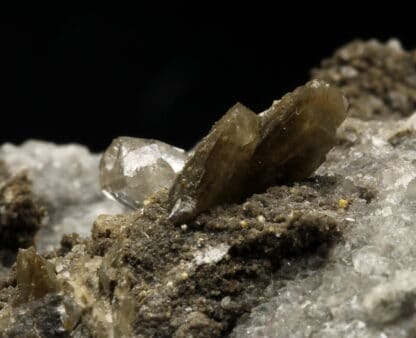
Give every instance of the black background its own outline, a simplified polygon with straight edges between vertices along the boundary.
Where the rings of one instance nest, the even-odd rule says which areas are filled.
[[[416,48],[412,11],[391,3],[385,9],[379,3],[368,12],[354,3],[333,2],[317,8],[315,4],[308,7],[299,2],[291,8],[279,7],[279,1],[266,7],[252,2],[246,6],[240,2],[229,8],[211,8],[196,2],[194,6],[176,3],[171,5],[155,3],[150,7],[125,7],[121,5],[75,8],[60,6],[41,5],[1,11],[0,107],[2,116],[0,142],[10,141],[19,143],[28,138],[40,138],[60,143],[77,142],[86,144],[95,150],[102,150],[115,136],[124,135],[156,138],[186,148],[192,146],[231,105],[238,100],[256,111],[264,110],[273,100],[307,80],[311,68],[318,65],[321,59],[330,56],[336,48],[355,38],[367,39],[373,37],[385,40],[391,37],[398,37],[407,49]]]

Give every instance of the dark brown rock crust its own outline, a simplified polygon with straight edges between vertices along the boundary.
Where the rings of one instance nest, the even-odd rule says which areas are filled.
[[[273,187],[265,194],[255,195],[244,203],[219,207],[201,215],[193,222],[179,227],[168,220],[167,195],[161,192],[141,213],[121,216],[100,216],[95,223],[91,239],[82,241],[76,237],[67,237],[63,243],[65,248],[47,255],[47,261],[29,250],[18,254],[23,255],[17,265],[17,275],[5,285],[0,294],[5,304],[0,316],[0,324],[7,328],[5,337],[12,337],[14,332],[24,332],[25,323],[17,314],[26,311],[29,315],[39,303],[51,310],[51,321],[41,322],[37,337],[47,337],[40,332],[47,332],[54,325],[57,332],[83,336],[104,337],[112,331],[116,336],[161,337],[219,337],[230,331],[241,316],[266,299],[266,289],[272,275],[278,278],[281,261],[298,259],[313,251],[317,252],[314,256],[320,264],[325,264],[325,254],[329,244],[339,237],[344,215],[338,211],[337,197],[329,193],[336,181],[320,178],[300,185]],[[55,327],[53,313],[62,304],[63,320],[60,327]],[[36,274],[22,274],[22,261],[32,270],[38,266]],[[329,192],[325,195],[319,193],[323,189]],[[50,266],[54,267],[54,275],[50,273]]]

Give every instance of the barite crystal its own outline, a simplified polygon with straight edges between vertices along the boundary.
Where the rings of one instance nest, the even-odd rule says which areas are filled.
[[[181,223],[191,220],[199,213],[223,202],[234,202],[253,193],[263,191],[273,185],[303,179],[312,174],[325,159],[326,153],[335,145],[337,128],[346,117],[347,109],[347,102],[339,89],[322,81],[314,80],[275,101],[269,109],[258,116],[240,104],[235,105],[214,126],[211,131],[196,147],[182,171],[178,176],[170,192],[171,209],[171,218],[174,222]]]
[[[108,196],[116,199],[129,207],[136,208],[142,207],[145,199],[163,188],[170,188],[176,176],[182,169],[187,156],[184,150],[172,146],[157,140],[126,137],[119,137],[114,139],[101,158],[100,167],[100,182],[103,192]]]
[[[58,280],[57,280],[53,265],[37,253],[33,246],[28,249],[20,249],[17,258],[16,271],[17,293],[15,296],[15,303],[17,304],[26,302],[30,300],[41,298],[48,293],[54,292],[58,292],[60,288]]]
[[[262,191],[271,185],[303,179],[312,174],[324,162],[327,152],[335,145],[337,128],[346,117],[348,105],[346,100],[338,88],[330,85],[323,81],[313,80],[303,86],[299,87],[294,91],[287,94],[273,104],[265,114],[261,114],[262,130],[261,140],[253,156],[249,182],[253,185],[250,192]]]
[[[171,219],[178,222],[185,222],[191,219],[200,212],[220,203],[237,199],[241,196],[241,190],[244,184],[250,161],[260,136],[259,122],[256,114],[244,106],[238,103],[231,108],[212,128],[209,134],[197,145],[182,171],[178,176],[170,192],[170,199],[172,206]]]

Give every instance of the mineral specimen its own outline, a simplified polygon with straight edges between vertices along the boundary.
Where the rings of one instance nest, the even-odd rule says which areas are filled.
[[[182,171],[178,176],[170,192],[171,212],[171,219],[178,223],[188,222],[201,212],[217,204],[224,202],[237,201],[255,192],[263,191],[269,186],[306,178],[314,172],[325,159],[325,155],[335,143],[335,135],[337,128],[346,117],[347,103],[341,92],[323,81],[314,80],[290,93],[275,102],[269,110],[257,116],[245,107],[239,104],[230,109],[213,127],[210,133],[197,145]]]
[[[210,132],[193,150],[184,166],[186,156],[182,150],[158,141],[121,137],[114,140],[102,157],[100,168],[100,180],[103,191],[131,207],[141,207],[146,199],[164,188],[170,189],[171,220],[178,224],[188,222],[201,212],[221,203],[239,201],[253,193],[263,191],[272,185],[306,178],[316,170],[323,161],[328,150],[334,145],[336,129],[346,116],[347,106],[346,101],[339,90],[322,81],[314,80],[290,93],[274,103],[270,109],[259,115],[239,103],[232,107],[212,128]]]
[[[117,137],[111,144],[103,155],[100,164],[100,183],[103,190],[108,196],[112,197],[133,208],[142,207],[146,198],[164,188],[170,188],[177,174],[183,167],[186,155],[183,150],[159,141],[127,137]]]
[[[74,235],[64,237],[61,248],[41,257],[27,251],[26,263],[36,268],[47,262],[52,265],[51,274],[30,272],[17,278],[18,263],[6,279],[0,279],[0,336],[5,337],[219,337],[287,337],[330,338],[349,337],[408,338],[416,336],[416,248],[416,230],[414,217],[416,209],[416,114],[401,120],[391,104],[384,104],[386,121],[376,114],[370,116],[373,120],[363,120],[364,115],[346,119],[337,132],[337,142],[313,177],[287,185],[276,186],[235,204],[220,204],[197,216],[192,222],[175,226],[169,219],[170,210],[167,192],[162,190],[151,198],[140,212],[115,216],[100,216],[95,222],[91,238],[84,240]],[[24,297],[24,302],[15,301],[24,280],[55,285],[54,273],[59,285],[57,289],[40,287],[39,297]],[[363,93],[362,107],[371,106],[373,101],[365,99],[369,76],[353,82],[339,81],[341,86],[350,86],[351,92]],[[379,44],[367,62],[381,63],[378,57],[386,46]],[[73,192],[74,203],[83,215],[85,211],[76,200],[75,193],[90,193],[83,186]],[[394,58],[397,69],[406,69],[406,58]],[[373,96],[385,102],[388,91]],[[409,92],[398,85],[398,89],[406,98]],[[343,65],[349,67],[352,59],[345,59]],[[400,74],[394,86],[404,81]],[[259,115],[260,119],[267,118],[268,111]],[[390,42],[388,48],[399,48]]]

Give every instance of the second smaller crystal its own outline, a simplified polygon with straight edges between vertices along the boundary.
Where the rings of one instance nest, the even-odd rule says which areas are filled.
[[[100,165],[100,182],[104,193],[110,197],[114,198],[127,205],[133,208],[138,208],[142,207],[145,199],[163,188],[170,188],[176,176],[182,169],[187,156],[184,150],[180,149],[159,141],[146,139],[127,137],[117,137],[103,154]]]

